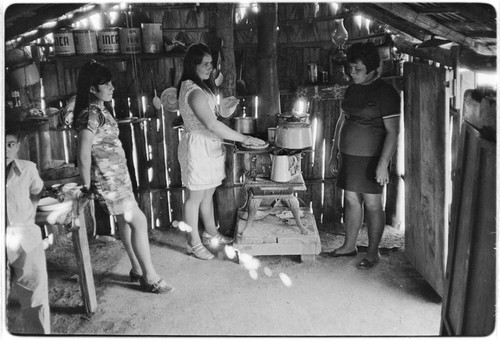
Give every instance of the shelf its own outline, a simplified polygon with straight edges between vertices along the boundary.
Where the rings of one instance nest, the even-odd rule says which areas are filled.
[[[122,60],[135,58],[138,59],[147,59],[170,58],[175,58],[184,57],[185,52],[163,52],[159,53],[149,53],[127,54],[94,54],[82,55],[60,56],[56,56],[48,58],[46,62],[57,61],[63,61],[61,62],[70,61],[86,61],[91,58],[98,60]]]

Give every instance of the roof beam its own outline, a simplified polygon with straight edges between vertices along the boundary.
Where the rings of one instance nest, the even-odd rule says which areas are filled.
[[[496,54],[497,52],[483,45],[478,43],[472,39],[447,27],[442,25],[433,19],[427,16],[414,11],[407,6],[396,3],[373,3],[377,6],[385,10],[390,12],[399,17],[424,29],[431,32],[436,35],[444,38],[463,46],[468,47],[478,53],[488,55]]]
[[[120,4],[118,3],[104,3],[102,4],[97,4],[91,9],[85,12],[79,12],[78,9],[71,18],[59,20],[54,27],[44,29],[36,27],[36,32],[31,34],[25,35],[21,35],[21,40],[14,42],[14,47],[24,46],[35,40],[39,38],[45,37],[46,35],[56,31],[61,28],[68,27],[73,23],[77,21],[82,20],[91,16],[97,13],[104,12],[113,7]],[[10,39],[17,39],[15,37]],[[86,5],[83,4],[82,7]]]
[[[359,4],[344,4],[349,10],[355,12],[362,13],[370,20],[389,25],[391,27],[396,30],[395,34],[399,33],[406,37],[413,38],[423,41],[429,38],[430,34],[428,34],[422,30],[418,29],[413,25],[409,25],[406,23],[393,16],[389,13],[381,9],[367,3],[363,3],[361,7]]]

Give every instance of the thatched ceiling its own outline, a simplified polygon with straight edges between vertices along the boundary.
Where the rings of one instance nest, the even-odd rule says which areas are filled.
[[[486,3],[466,3],[424,2],[420,3],[410,2],[397,2],[370,3],[348,2],[342,4],[351,11],[359,12],[374,20],[386,25],[396,32],[400,32],[427,46],[432,46],[446,40],[468,48],[481,54],[488,55],[496,55],[496,46],[497,24],[495,7]],[[108,9],[119,3],[98,3],[94,6],[87,6],[94,3],[69,3],[65,4],[47,3],[36,4],[14,4],[5,9],[4,13],[5,31],[5,42],[21,37],[27,33],[32,32],[23,38],[22,43],[28,43],[68,24],[71,20],[80,19],[87,17],[103,9]],[[34,32],[43,24],[58,19],[57,25]],[[187,6],[195,6],[195,3],[166,3],[162,5]],[[141,2],[140,6],[158,6],[159,3],[151,4]],[[70,19],[61,17],[69,13],[73,14]],[[215,5],[201,2],[199,6],[211,6]]]

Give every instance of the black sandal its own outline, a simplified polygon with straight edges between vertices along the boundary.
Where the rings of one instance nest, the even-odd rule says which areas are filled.
[[[148,282],[142,275],[139,281],[140,285],[142,289],[146,292],[155,293],[159,294],[160,293],[164,293],[172,291],[176,290],[172,286],[168,285],[164,279],[160,278],[157,282],[152,282],[154,283]]]
[[[131,282],[135,283],[136,281],[137,283],[141,280],[140,279],[142,276],[132,270],[131,269],[129,273],[130,281]]]

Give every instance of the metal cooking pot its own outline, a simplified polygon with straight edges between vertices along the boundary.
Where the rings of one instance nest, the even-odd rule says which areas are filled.
[[[312,130],[310,124],[305,123],[301,122],[285,122],[280,124],[279,124],[276,130],[275,145],[281,148],[288,149],[303,149],[307,148],[312,147],[313,143],[312,134]]]
[[[252,117],[235,117],[234,120],[234,130],[244,134],[250,134],[255,133],[256,125],[256,118]]]

